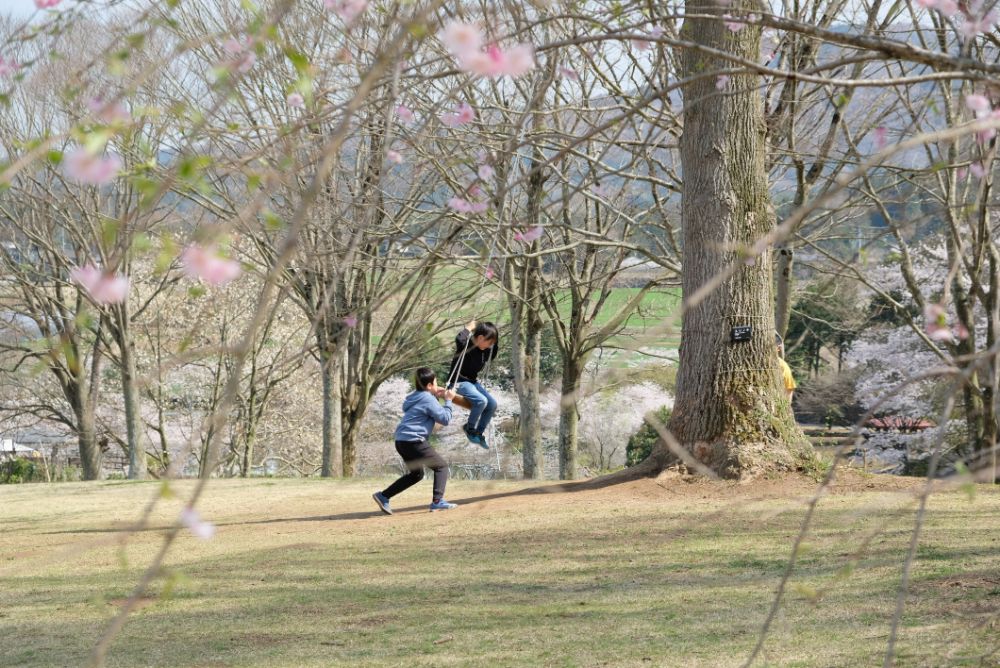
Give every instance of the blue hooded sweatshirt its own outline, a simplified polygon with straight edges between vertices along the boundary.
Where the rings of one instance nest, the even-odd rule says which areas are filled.
[[[433,429],[435,422],[444,425],[448,425],[452,416],[452,402],[449,400],[442,406],[436,397],[426,390],[419,390],[413,392],[406,397],[403,404],[404,415],[396,429],[394,437],[396,441],[407,441],[412,442],[425,440],[430,434]]]

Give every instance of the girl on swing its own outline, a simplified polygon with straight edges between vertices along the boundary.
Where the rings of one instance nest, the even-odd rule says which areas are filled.
[[[452,361],[448,385],[449,390],[457,384],[456,390],[457,394],[467,399],[471,406],[468,420],[463,429],[469,441],[485,449],[489,447],[485,437],[485,432],[497,408],[497,402],[478,381],[478,373],[498,354],[498,329],[492,322],[477,323],[474,319],[456,335],[456,353]]]

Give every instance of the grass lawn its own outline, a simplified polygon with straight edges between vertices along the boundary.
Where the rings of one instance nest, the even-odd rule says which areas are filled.
[[[745,660],[764,621],[814,483],[797,477],[739,485],[670,476],[597,490],[535,494],[517,493],[539,484],[516,482],[453,482],[447,496],[461,507],[441,514],[425,512],[431,489],[427,480],[394,500],[395,516],[378,515],[369,494],[386,481],[213,480],[199,509],[219,530],[208,542],[184,532],[171,551],[153,594],[130,619],[110,649],[110,666],[737,666]],[[122,532],[160,488],[154,481],[0,486],[4,531],[0,533],[0,666],[80,666],[162,541],[162,532],[183,506],[179,497],[160,501],[149,530],[134,534]],[[881,666],[913,515],[912,494],[923,481],[847,474],[847,481],[823,499],[787,595],[757,666]],[[1000,602],[1000,488],[980,485],[973,496],[953,490],[932,496],[898,641],[897,666],[998,665]],[[850,575],[844,568],[871,534]],[[180,497],[193,487],[186,481],[171,484]]]

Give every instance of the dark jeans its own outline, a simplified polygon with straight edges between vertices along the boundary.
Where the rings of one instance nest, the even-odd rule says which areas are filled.
[[[396,441],[395,446],[397,451],[404,461],[409,472],[398,479],[381,493],[389,499],[424,479],[424,466],[434,470],[433,503],[443,499],[448,475],[448,468],[444,459],[425,441]]]

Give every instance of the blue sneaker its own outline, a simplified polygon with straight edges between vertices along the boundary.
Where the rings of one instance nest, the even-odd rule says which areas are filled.
[[[489,446],[485,437],[484,433],[480,432],[475,432],[475,436],[477,437],[478,441],[478,445],[482,448],[488,450]]]
[[[457,504],[451,503],[443,499],[431,503],[429,508],[430,512],[453,509],[457,507]]]
[[[479,447],[487,447],[483,443],[480,435],[473,429],[467,424],[462,427],[468,439],[471,443],[481,446]]]
[[[372,496],[375,501],[383,513],[390,515],[393,513],[390,507],[390,502],[389,498],[385,497],[381,492],[375,492]]]

